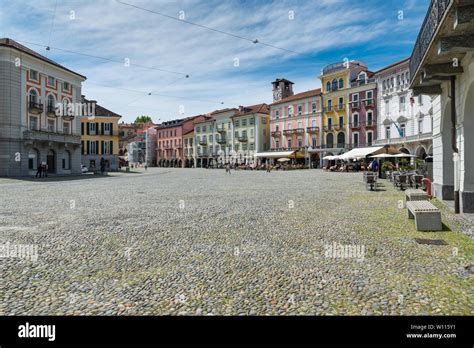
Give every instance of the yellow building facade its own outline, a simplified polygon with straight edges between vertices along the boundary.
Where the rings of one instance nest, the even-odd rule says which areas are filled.
[[[98,105],[96,101],[89,101],[83,98],[83,103],[93,103],[95,111],[93,116],[83,116],[81,119],[81,146],[82,164],[86,166],[90,171],[95,171],[100,170],[101,162],[104,161],[105,170],[117,170],[119,166],[119,121],[121,116],[105,108]]]

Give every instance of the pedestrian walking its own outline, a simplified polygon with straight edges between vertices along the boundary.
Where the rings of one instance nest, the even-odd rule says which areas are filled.
[[[231,167],[229,163],[227,163],[226,166],[226,175],[229,174],[230,176],[231,172]]]
[[[38,178],[38,175],[40,179],[42,176],[42,164],[40,163],[38,163],[37,168],[37,172],[35,177]]]

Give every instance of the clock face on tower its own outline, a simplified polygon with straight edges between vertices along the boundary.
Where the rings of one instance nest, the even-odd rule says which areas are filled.
[[[281,96],[282,96],[281,92],[281,88],[280,87],[276,87],[278,88],[274,90],[273,95],[274,101],[278,101],[281,100]]]

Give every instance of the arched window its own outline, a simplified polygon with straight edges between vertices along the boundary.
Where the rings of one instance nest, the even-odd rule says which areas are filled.
[[[47,100],[47,112],[50,113],[55,112],[55,99],[53,95],[51,94],[49,94]]]
[[[326,137],[326,142],[327,148],[333,148],[334,146],[334,135],[332,133],[328,133]]]
[[[36,149],[33,148],[29,150],[28,157],[28,162],[29,170],[36,170],[38,166],[40,156],[39,155],[39,151]]]
[[[339,80],[339,89],[343,89],[344,87],[344,81],[341,77]]]
[[[338,148],[342,148],[345,147],[345,134],[343,132],[339,132],[341,133],[338,133],[337,138],[337,144]]]
[[[335,78],[332,82],[332,90],[336,91],[338,88],[338,83],[336,79]]]
[[[37,90],[31,89],[29,93],[29,100],[30,104],[34,104],[38,103],[38,95],[36,91]]]
[[[326,91],[329,92],[331,91],[331,83],[328,81],[326,85]]]

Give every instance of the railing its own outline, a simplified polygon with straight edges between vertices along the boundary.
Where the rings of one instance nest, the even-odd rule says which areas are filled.
[[[365,106],[367,107],[368,106],[375,106],[375,103],[374,99],[367,99],[369,100],[365,100],[363,101]]]
[[[344,124],[337,124],[339,125],[335,125],[334,128],[337,130],[342,130],[346,127],[345,126]]]
[[[208,142],[207,144],[207,140],[199,140],[199,145],[203,146],[207,146]]]
[[[333,106],[328,106],[323,108],[324,112],[331,112],[333,110]]]
[[[339,111],[343,111],[345,108],[345,104],[338,104],[337,107],[338,112]]]
[[[29,103],[29,107],[30,111],[34,111],[41,112],[43,111],[43,104],[30,101]]]
[[[351,129],[359,129],[361,126],[359,122],[355,123],[350,123],[349,125]]]
[[[218,133],[222,133],[226,132],[225,127],[223,126],[217,126],[216,128]]]
[[[298,128],[294,130],[294,133],[299,135],[304,134],[305,130],[304,132],[304,128]]]
[[[358,109],[360,108],[360,104],[359,101],[353,101],[348,104],[350,104],[352,109]]]
[[[225,144],[226,142],[226,137],[220,137],[216,139],[216,142],[219,144]]]
[[[410,75],[413,81],[416,73],[428,48],[429,47],[438,28],[447,10],[454,0],[432,0],[417,38],[410,60]]]
[[[307,127],[307,133],[311,134],[315,134],[319,132],[319,127]]]
[[[54,105],[48,104],[47,107],[47,113],[50,114],[54,114],[55,116],[56,112],[56,107]]]
[[[239,142],[247,142],[248,140],[247,136],[245,135],[241,136],[239,136],[238,139]]]
[[[365,124],[366,127],[374,127],[376,126],[376,122],[374,121],[366,121]]]
[[[324,132],[331,132],[335,129],[334,128],[333,126],[324,126],[323,129],[324,127]]]
[[[53,132],[33,130],[27,130],[23,132],[23,138],[26,140],[31,140],[53,142],[66,143],[77,144],[81,144],[81,135],[66,134],[57,132]]]
[[[283,134],[286,136],[291,136],[294,132],[294,130],[290,129],[288,130],[283,130]]]
[[[272,131],[271,134],[272,137],[277,138],[281,137],[281,131]]]

